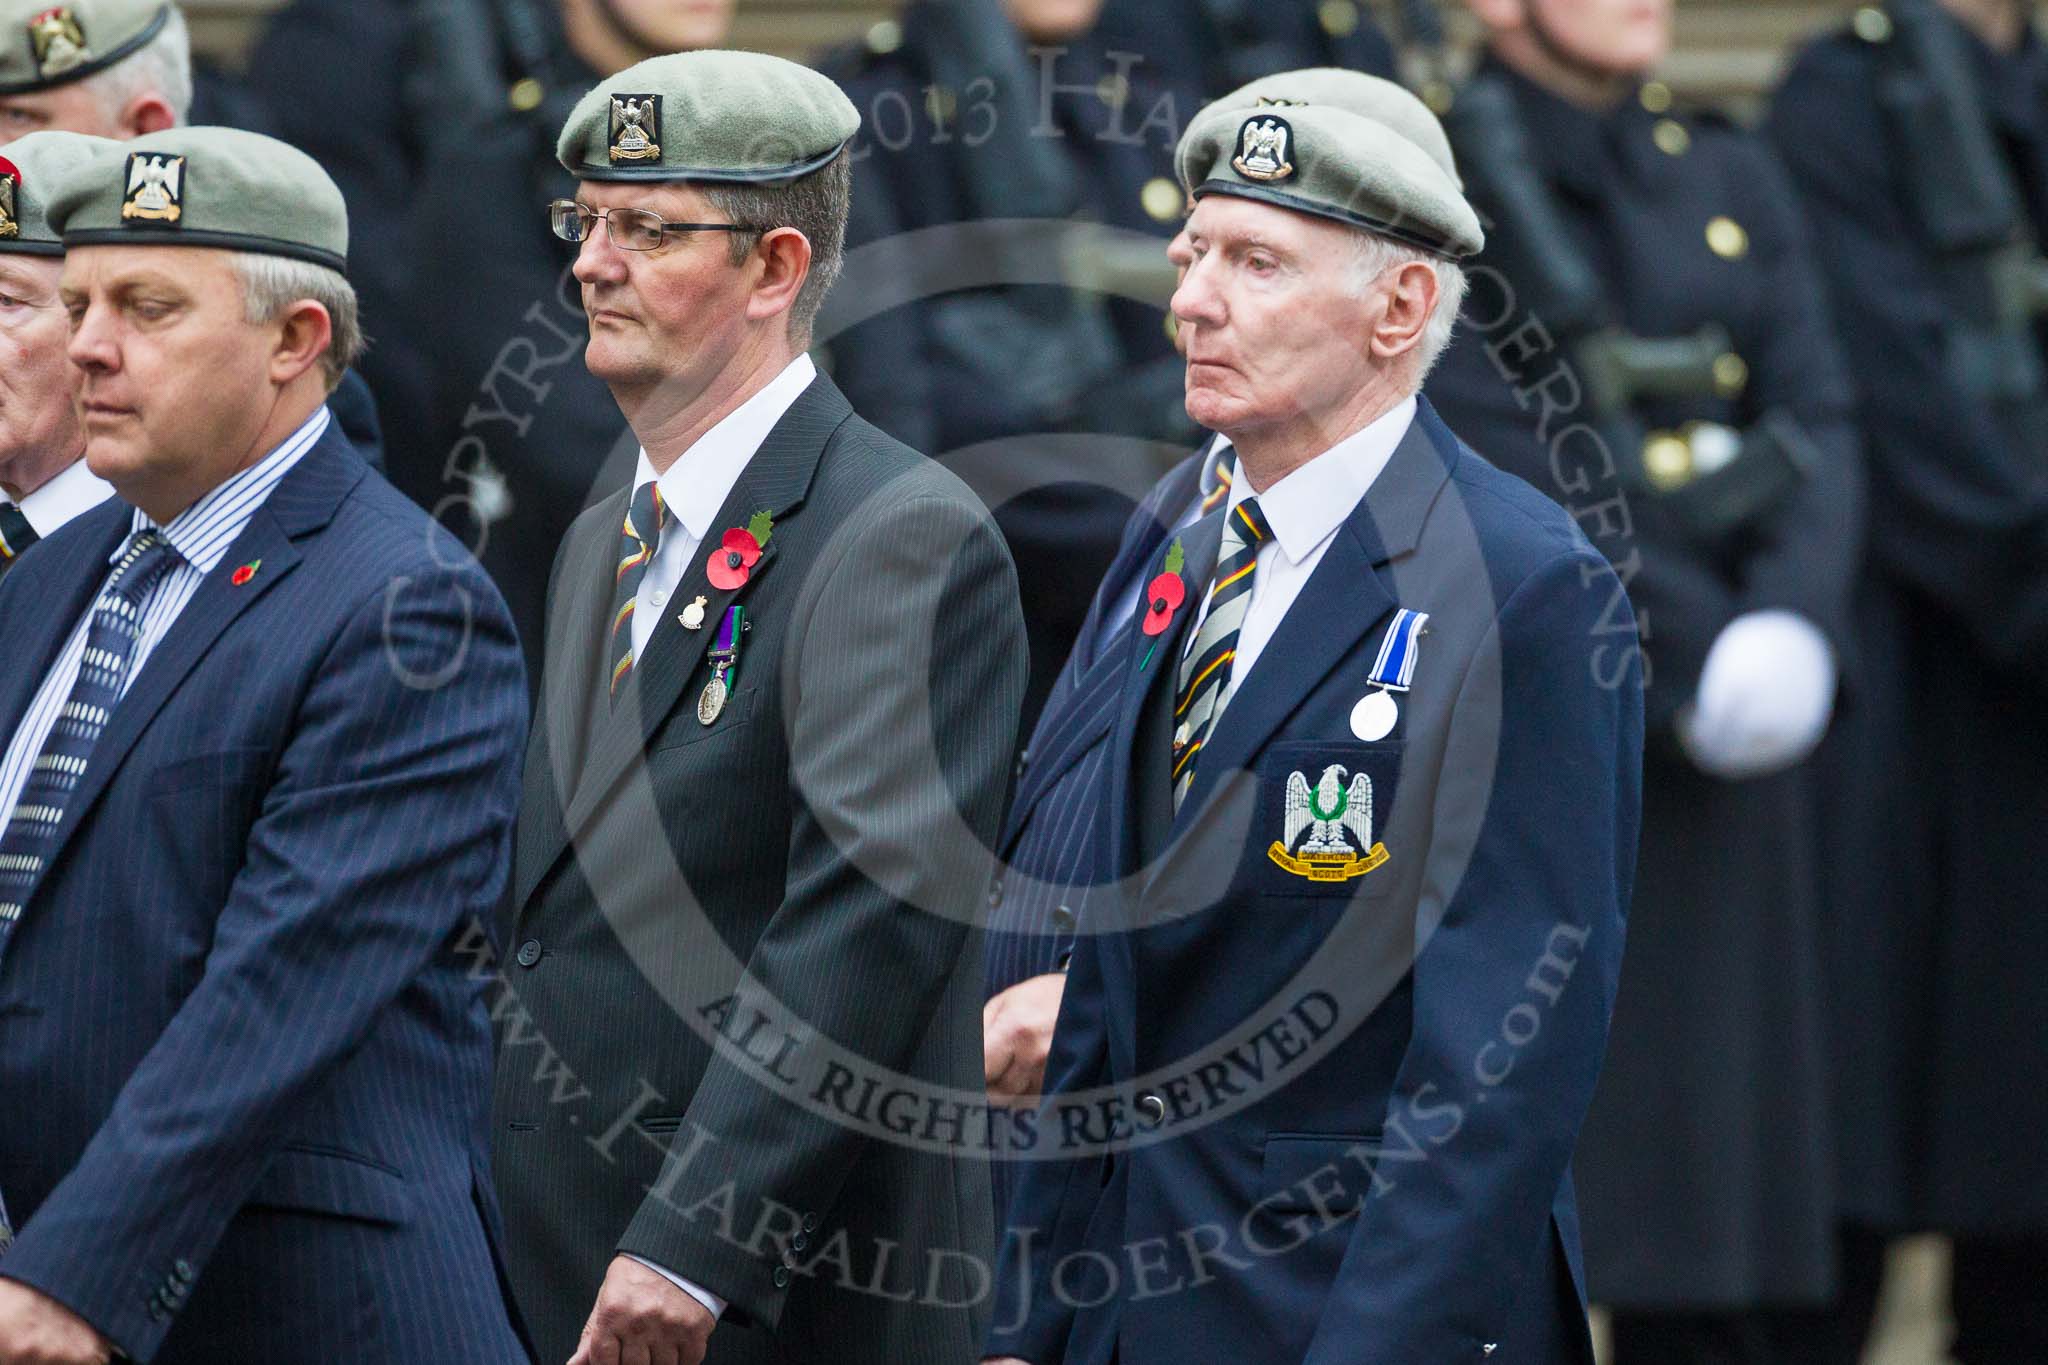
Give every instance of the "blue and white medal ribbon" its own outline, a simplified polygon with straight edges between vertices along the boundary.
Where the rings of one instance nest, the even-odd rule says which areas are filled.
[[[1381,740],[1391,733],[1398,720],[1399,709],[1392,693],[1410,690],[1418,656],[1418,641],[1429,618],[1427,613],[1399,608],[1383,639],[1368,680],[1372,689],[1354,705],[1350,719],[1352,731],[1358,739],[1368,742]]]

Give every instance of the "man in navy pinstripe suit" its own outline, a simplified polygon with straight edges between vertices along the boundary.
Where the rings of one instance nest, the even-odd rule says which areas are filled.
[[[495,1365],[524,1357],[500,1274],[485,1132],[491,1044],[475,962],[508,867],[526,692],[508,613],[480,570],[420,512],[372,474],[327,413],[326,396],[358,347],[341,195],[313,162],[279,142],[224,129],[187,129],[102,148],[66,178],[48,212],[68,251],[61,283],[91,465],[120,496],[63,527],[0,584],[0,634],[10,651],[0,690],[0,1233],[0,1361],[346,1362]]]

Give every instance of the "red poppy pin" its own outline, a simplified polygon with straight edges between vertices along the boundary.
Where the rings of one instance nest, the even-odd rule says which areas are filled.
[[[1185,551],[1177,537],[1170,546],[1164,561],[1164,570],[1147,585],[1141,629],[1145,635],[1154,638],[1153,644],[1148,646],[1138,666],[1141,672],[1148,666],[1157,644],[1156,638],[1169,628],[1175,615],[1186,600],[1186,584],[1180,574],[1185,564]]]
[[[254,578],[261,567],[262,561],[258,559],[243,565],[236,569],[231,577],[232,586],[240,587],[245,586]]]
[[[772,515],[765,510],[754,514],[746,527],[728,529],[708,558],[706,569],[709,582],[719,591],[730,591],[741,587],[748,581],[752,568],[760,559],[773,527]]]

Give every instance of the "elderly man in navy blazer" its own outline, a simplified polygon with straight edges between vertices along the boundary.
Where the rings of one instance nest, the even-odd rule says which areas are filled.
[[[120,495],[42,541],[0,584],[0,1096],[0,1188],[8,1245],[0,1257],[0,1360],[206,1362],[507,1362],[525,1357],[498,1271],[485,1130],[491,1052],[480,977],[489,917],[507,876],[526,694],[509,614],[473,561],[363,464],[324,404],[359,343],[345,270],[346,216],[338,190],[305,155],[255,134],[192,128],[101,147],[58,185],[48,209],[67,251],[60,285],[90,464]]]
[[[1115,878],[1081,927],[999,1272],[990,1358],[1041,1365],[1176,1365],[1186,1359],[1432,1365],[1458,1361],[1590,1362],[1569,1159],[1599,1068],[1618,970],[1639,813],[1641,666],[1635,626],[1618,578],[1556,504],[1466,449],[1416,394],[1447,338],[1465,285],[1457,263],[1483,241],[1436,120],[1398,86],[1376,82],[1334,99],[1315,72],[1206,109],[1182,140],[1179,168],[1197,205],[1173,254],[1184,275],[1172,304],[1187,351],[1189,413],[1232,439],[1238,472],[1218,504],[1148,556],[1138,612],[1100,647],[1120,675],[1103,768],[1102,859]]]

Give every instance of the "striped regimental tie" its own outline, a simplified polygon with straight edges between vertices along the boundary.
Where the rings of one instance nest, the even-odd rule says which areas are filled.
[[[1191,783],[1199,755],[1220,717],[1241,628],[1251,600],[1258,551],[1273,536],[1269,525],[1255,498],[1247,498],[1226,514],[1218,561],[1209,591],[1206,613],[1192,647],[1182,662],[1177,683],[1172,778],[1176,812]]]
[[[610,690],[613,701],[635,665],[632,626],[637,597],[648,566],[658,547],[668,514],[657,484],[651,480],[635,489],[623,524],[612,605],[610,665]]]
[[[19,507],[11,502],[0,502],[0,574],[4,574],[16,559],[40,538]]]
[[[47,862],[68,801],[82,779],[95,746],[121,696],[141,629],[141,606],[150,591],[179,558],[178,552],[154,528],[133,535],[94,604],[79,671],[68,697],[33,764],[4,832],[0,832],[0,955],[4,951]]]

